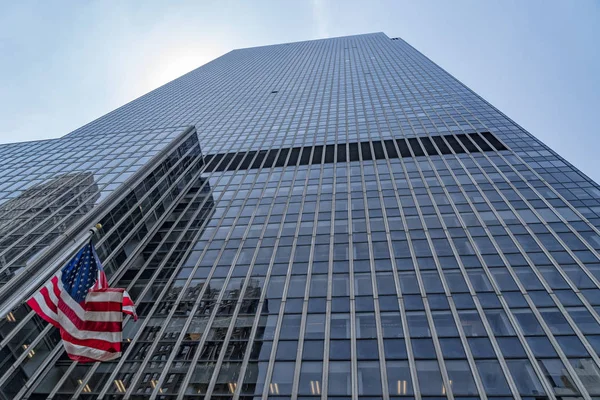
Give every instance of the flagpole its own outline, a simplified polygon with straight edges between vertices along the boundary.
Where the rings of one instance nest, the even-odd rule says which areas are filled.
[[[66,261],[72,258],[79,249],[98,234],[102,228],[102,224],[98,223],[88,230],[87,234],[83,235],[79,238],[74,240],[72,244],[62,253],[63,255],[54,259],[49,266],[42,271],[31,280],[26,285],[22,290],[0,306],[0,319],[2,319],[33,294],[35,290],[42,286],[48,280],[64,265]]]

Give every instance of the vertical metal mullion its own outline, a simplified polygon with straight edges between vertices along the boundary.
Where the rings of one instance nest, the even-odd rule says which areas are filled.
[[[323,351],[323,362],[321,396],[322,400],[327,400],[328,386],[329,356],[330,352],[331,328],[332,302],[333,261],[334,255],[333,249],[335,244],[335,202],[337,198],[337,176],[336,172],[339,165],[338,163],[334,163],[332,167],[333,171],[332,195],[331,201],[332,205],[331,210],[329,238],[328,268],[327,277],[328,284],[326,302],[325,327],[325,333]],[[337,158],[337,148],[335,153],[333,158]]]
[[[383,336],[383,332],[377,284],[377,278],[375,264],[371,226],[367,192],[367,182],[364,173],[363,165],[361,165],[361,178],[364,189],[362,192],[362,198],[365,209],[365,217],[367,229],[367,243],[369,250],[369,257],[371,281],[373,296],[374,309],[377,337],[376,336],[378,350],[380,374],[383,398],[385,400],[389,400],[387,377],[384,349]],[[384,209],[381,201],[380,184],[377,172],[376,160],[373,160],[374,169],[377,179],[378,193],[378,197],[382,209]],[[387,238],[389,234],[386,221],[383,225],[387,228],[385,232]],[[371,142],[370,144],[372,154],[374,154]],[[382,212],[385,222],[385,211]]]
[[[418,380],[417,373],[416,364],[412,348],[410,333],[408,329],[408,322],[401,289],[395,257],[391,257],[393,269],[393,273],[398,293],[400,312],[400,316],[402,321],[408,358],[408,362],[415,399],[421,400],[421,392]],[[400,217],[404,225],[411,258],[416,261],[416,258],[405,216],[399,195],[394,172],[387,151],[384,145],[384,152],[386,155],[386,160],[390,174],[392,186],[394,191],[397,204],[400,211]],[[409,186],[409,191],[413,194],[413,189],[408,178],[406,168],[399,149],[395,139],[392,143],[398,155],[399,162],[402,167],[403,174]],[[415,270],[420,288],[420,293],[426,293],[418,271]],[[388,242],[391,252],[393,248],[390,235]],[[389,75],[394,81],[397,75],[390,73]],[[398,101],[398,94],[394,92],[395,101]],[[403,136],[405,136],[403,128],[399,124]],[[388,57],[383,53],[378,54],[383,57]],[[407,120],[410,126],[412,127],[412,122]],[[412,159],[414,155],[410,148]],[[442,280],[444,287],[446,283]],[[413,111],[412,106],[408,106]],[[384,223],[388,224],[387,219]],[[386,92],[386,97],[389,99]],[[385,67],[389,71],[389,68]]]
[[[320,172],[315,209],[315,214],[313,220],[313,227],[311,243],[311,253],[309,258],[305,292],[301,324],[301,329],[298,342],[297,357],[293,382],[292,393],[292,400],[296,400],[298,396],[299,381],[301,374],[301,369],[304,362],[302,358],[304,342],[305,342],[306,322],[308,318],[308,304],[310,300],[310,294],[312,274],[312,269],[316,244],[316,240],[320,210],[320,206],[322,191],[322,186],[324,171],[326,167],[325,162],[327,138],[325,138],[321,158],[318,163]],[[326,124],[328,124],[331,106],[330,102],[327,108],[327,115]],[[325,324],[328,324],[327,317],[327,310],[330,306],[326,298],[326,305]],[[329,55],[328,54],[327,58],[331,67],[333,57]],[[329,241],[330,253],[332,249],[331,243],[333,238],[329,235]],[[323,72],[319,77],[319,81],[317,85],[323,80]],[[321,389],[324,393],[324,379],[322,379]],[[313,138],[313,146],[317,144],[317,137]],[[310,179],[310,172],[307,175],[307,186]],[[333,209],[333,182],[332,184],[332,211]],[[324,374],[324,362],[322,365],[322,377]],[[320,118],[321,114],[322,106],[317,117]],[[304,208],[304,198],[302,204],[302,211]],[[315,158],[314,147],[312,157]],[[324,337],[324,349],[325,345],[326,336]],[[312,165],[318,165],[314,161]],[[312,166],[309,171],[313,170]]]
[[[383,333],[379,300],[372,235],[367,192],[367,182],[365,178],[363,164],[361,163],[360,174],[361,172],[361,179],[364,183],[363,200],[365,207],[365,218],[367,226],[367,234],[372,287],[377,336],[381,387],[384,400],[389,400],[389,388],[387,376],[387,361],[385,357]],[[389,245],[390,237],[389,229],[382,192],[377,165],[377,160],[373,145],[373,141],[378,139],[372,136],[369,128],[367,128],[369,139],[368,145],[370,149],[374,173],[376,177],[377,189],[377,193],[384,223],[384,230],[388,244],[388,252],[392,251],[392,247]],[[367,89],[369,99],[378,98],[376,93],[372,96],[370,85],[365,85]],[[362,89],[361,92],[361,97],[365,116],[367,106]],[[362,56],[362,69],[366,69],[364,60],[367,58]],[[371,101],[371,111],[374,111]],[[384,148],[384,153],[387,158],[387,153]],[[394,257],[389,252],[390,259]],[[361,47],[360,52],[362,53],[364,49]],[[368,78],[373,78],[370,74]]]
[[[294,256],[297,244],[301,223],[298,223],[294,236],[294,240],[292,244],[290,259],[288,263],[288,269],[284,285],[280,310],[274,336],[269,363],[265,377],[265,386],[263,389],[263,397],[268,396],[269,388],[269,383],[272,379],[274,365],[276,361],[275,357],[280,339],[280,333],[285,313],[285,307],[287,303],[287,299],[289,287],[292,275],[292,268],[294,261]],[[307,174],[304,183],[304,190],[306,193],[310,178],[310,167],[307,165]],[[303,210],[305,202],[305,196],[303,196],[301,203],[301,210]],[[311,245],[311,253],[309,256],[310,260],[313,256],[314,251]],[[283,230],[284,222],[282,219],[281,229]],[[300,221],[302,213],[299,213],[298,217]],[[301,325],[303,316],[304,312],[301,316]],[[302,324],[300,328],[302,331]],[[280,230],[279,237],[281,234]]]
[[[516,386],[513,380],[503,355],[494,335],[490,334],[491,330],[489,324],[470,281],[467,273],[464,277],[470,293],[473,298],[475,305],[475,310],[481,319],[489,339],[503,371],[513,395],[517,399],[521,398]],[[476,383],[482,385],[483,383],[480,378],[478,370],[471,355],[471,350],[459,317],[458,312],[454,303],[451,299],[451,293],[440,265],[437,265],[438,271],[447,295],[449,299],[450,308],[458,329],[460,338],[468,358],[469,364],[473,371]],[[494,290],[494,294],[500,298],[502,297],[501,293],[495,281],[491,276],[485,263],[482,263],[483,269]],[[448,240],[454,256],[458,263],[460,269],[464,269],[455,245],[452,240]],[[448,230],[444,221],[440,218],[444,231]],[[434,205],[439,219],[440,215],[436,204]],[[480,386],[477,387],[481,390]]]
[[[280,310],[280,316],[278,320],[272,351],[269,364],[265,378],[265,383],[268,383],[272,378],[272,372],[275,361],[274,359],[277,349],[279,338],[280,327],[283,320],[284,308],[287,297],[287,292],[291,276],[291,268],[293,261],[292,257],[296,248],[297,241],[297,237],[299,230],[299,225],[296,232],[296,238],[292,245],[292,253],[289,266],[290,269],[286,277],[286,282],[284,286],[284,292],[282,300],[282,306]],[[318,91],[323,74],[322,71],[316,84],[311,86],[311,91],[316,87]],[[310,175],[307,171],[307,173],[305,184],[305,188],[308,186]],[[268,392],[268,385],[266,384],[263,391],[263,396],[266,396]],[[313,112],[316,102],[313,101],[310,115],[313,116]],[[312,146],[310,160],[314,155],[314,145]],[[302,202],[302,209],[305,200],[303,197]],[[313,63],[313,69],[317,64],[318,63]],[[306,167],[308,172],[312,168]],[[304,317],[301,317],[301,324],[302,322]],[[312,256],[313,250],[311,250],[311,258]],[[316,139],[315,137],[313,140],[313,144]],[[299,214],[299,218],[301,218],[301,214]],[[309,284],[308,280],[306,284]]]
[[[429,325],[433,343],[437,358],[437,360],[445,390],[445,394],[449,400],[454,400],[454,396],[451,383],[448,374],[440,343],[438,339],[436,330],[428,300],[427,295],[422,278],[418,262],[415,262],[415,270],[420,289],[422,299],[424,304],[425,314]],[[429,233],[427,231],[427,226],[422,212],[419,206],[416,209],[423,228],[428,245],[430,249],[434,249],[432,243]],[[419,205],[415,190],[409,176],[407,176],[407,180],[414,203]],[[420,179],[424,182],[424,177],[419,164],[411,148],[411,153],[413,153],[414,162]],[[437,267],[437,261],[434,256],[434,260]],[[406,168],[404,168],[405,173],[408,175]],[[407,238],[409,230],[407,225]],[[429,162],[429,156],[425,156]],[[453,300],[449,299],[449,303]],[[464,274],[465,271],[460,272]],[[416,260],[416,252],[415,257]]]
[[[321,159],[320,166],[319,188],[318,190],[315,210],[316,210],[313,220],[313,227],[311,243],[311,252],[309,256],[308,266],[304,298],[303,299],[303,307],[301,321],[301,327],[299,335],[294,376],[292,390],[292,400],[297,400],[300,374],[301,374],[303,348],[305,339],[306,325],[308,317],[308,304],[310,300],[310,294],[312,274],[312,266],[314,261],[314,257],[318,224],[319,207],[320,203],[322,182],[323,178],[324,165]],[[322,152],[322,160],[324,157],[326,152]],[[302,203],[302,212],[304,209],[304,200]],[[309,173],[306,179],[310,179]],[[301,217],[302,213],[299,214]]]
[[[392,267],[392,273],[399,303],[400,317],[402,324],[403,335],[408,357],[409,372],[411,375],[413,390],[415,394],[416,398],[420,398],[420,391],[416,375],[416,366],[412,349],[408,327],[408,322],[403,302],[403,297],[398,274],[399,271],[396,262],[393,251],[393,246],[387,213],[384,201],[383,192],[381,192],[379,197],[382,205],[382,211],[386,233],[387,243],[389,248]],[[404,226],[407,227],[405,218],[399,198],[398,192],[387,150],[384,146],[384,152],[386,156],[385,161],[389,172],[394,193],[397,205],[400,211],[400,217]],[[375,170],[379,182],[379,172],[377,168]],[[386,380],[387,378],[387,359],[385,359],[386,369]],[[409,246],[409,250],[413,249]]]
[[[414,395],[416,400],[421,400],[421,392],[418,380],[416,364],[412,347],[411,337],[408,327],[408,320],[406,312],[400,280],[398,275],[400,271],[397,266],[395,257],[392,257],[393,261],[392,265],[398,292],[398,300],[401,320],[402,322],[405,342]],[[408,248],[410,253],[411,260],[416,266],[416,257],[412,243],[404,211],[400,199],[399,191],[396,182],[394,173],[388,158],[388,166],[392,178],[391,182],[394,190],[397,205],[400,212],[400,217],[402,221],[407,239]],[[412,187],[409,182],[405,165],[401,157],[399,157],[399,162],[402,168],[402,174],[406,180],[408,185],[408,190],[412,192]],[[419,292],[424,294],[424,287],[417,270],[415,268],[415,272],[419,286]],[[401,154],[395,139],[392,144],[395,147],[397,154]],[[393,246],[390,246],[392,252]]]
[[[237,302],[232,316],[232,320],[225,337],[223,341],[223,347],[220,354],[215,363],[215,369],[208,387],[207,392],[205,397],[210,398],[220,371],[226,351],[226,346],[229,342],[235,325],[235,320],[239,312],[239,308],[241,307],[241,297],[245,290],[248,284],[248,280],[247,278],[240,293],[240,297]],[[233,272],[233,268],[231,268],[226,278],[224,286],[221,294],[223,295],[227,284],[231,278]],[[241,252],[241,248],[240,246],[232,264],[235,265],[235,261]],[[277,186],[280,187],[283,176],[282,174]],[[239,214],[234,220],[232,226],[235,226],[235,222],[239,219]],[[252,270],[252,266],[247,273],[248,278],[250,275]],[[275,158],[277,158],[281,150],[279,150]],[[255,256],[259,253],[257,248]]]
[[[245,356],[243,361],[235,391],[233,398],[235,399],[239,398],[241,390],[242,385],[245,377],[245,372],[249,361],[250,351]],[[265,288],[262,295],[259,303],[259,307],[263,304],[264,298],[266,294],[266,290],[270,276],[274,259],[274,257],[270,262],[265,281]],[[260,319],[260,313],[257,313],[249,340],[249,345],[253,344],[254,339],[255,335]],[[294,167],[294,172],[298,172],[298,167],[294,165],[286,165],[287,168]],[[279,240],[277,237],[275,245],[274,250],[275,252],[278,246]],[[283,228],[283,220],[280,227],[280,233]],[[269,215],[273,207],[274,203],[272,203],[270,208]],[[289,159],[291,153],[288,153],[288,161]],[[303,94],[305,89],[303,88]],[[265,384],[267,383],[265,378]],[[266,231],[266,224],[265,229]]]
[[[504,371],[509,386],[515,397],[520,396],[516,385],[494,335],[489,335],[491,329],[476,296],[473,296],[477,311],[485,327],[493,347]],[[537,363],[533,354],[526,341],[524,336],[520,334],[519,330],[515,329],[522,345],[526,352],[527,356],[536,372],[540,381],[548,393],[548,395],[551,399],[555,398],[552,390],[548,386],[544,376]],[[488,270],[487,266],[478,253],[476,254],[484,269],[488,278],[493,286],[505,312],[511,320],[511,325],[516,329],[515,319],[511,319],[512,315],[510,308],[507,305],[499,289],[496,288],[495,280]],[[526,293],[519,280],[514,276],[514,272],[511,268],[507,267],[507,269],[515,281],[521,293]],[[471,235],[462,221],[463,228],[471,244],[473,241]],[[462,220],[459,213],[454,204],[451,204],[455,214]],[[465,198],[471,209],[474,209],[469,197],[465,195]],[[449,241],[454,253],[457,254],[455,246],[453,242]],[[448,169],[456,182],[454,171],[450,168]],[[489,239],[497,246],[493,236],[489,234]],[[467,285],[471,287],[469,279],[466,279]],[[447,190],[444,186],[444,193],[448,196]],[[508,267],[509,263],[503,258],[504,262]],[[458,257],[459,266],[463,265]],[[500,251],[498,254],[502,257],[504,256]],[[506,232],[510,235],[508,228]],[[465,192],[461,188],[461,193]],[[465,171],[469,174],[466,168]],[[477,214],[478,219],[479,221],[479,215]],[[444,221],[441,222],[445,225]],[[485,224],[480,225],[485,226]]]

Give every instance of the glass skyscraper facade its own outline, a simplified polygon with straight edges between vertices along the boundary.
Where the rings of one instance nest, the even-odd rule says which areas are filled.
[[[57,140],[0,145],[0,399],[295,399],[387,399],[474,400],[600,399],[600,187],[561,157],[401,39],[380,33],[235,50]],[[96,244],[112,286],[127,288],[136,303],[140,321],[124,320],[124,356],[111,362],[84,364],[68,360],[56,331],[21,302],[72,255],[89,228],[99,221],[103,225]]]

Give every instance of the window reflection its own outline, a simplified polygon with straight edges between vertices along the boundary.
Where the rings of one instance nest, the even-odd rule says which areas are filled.
[[[291,362],[281,362],[277,361],[274,366],[273,371],[273,375],[271,381],[269,385],[269,395],[287,395],[291,394],[293,382],[294,375],[295,363]]]
[[[322,391],[322,383],[321,379],[322,375],[322,369],[323,367],[322,362],[308,362],[304,361],[301,366],[298,390],[298,393],[307,395],[320,396]]]
[[[443,383],[441,375],[437,361],[416,361],[417,374],[419,383],[420,390],[423,395],[445,395],[447,390]]]
[[[351,395],[351,365],[349,361],[347,362],[334,361],[329,363],[328,388],[328,395]]]
[[[558,359],[544,359],[539,361],[540,366],[544,372],[545,377],[557,395],[578,395],[579,393],[567,370],[565,368],[562,362]]]
[[[381,377],[380,373],[379,362],[375,361],[359,361],[357,366],[358,380],[358,391],[359,395],[381,395],[382,391],[381,384]]]
[[[477,395],[477,389],[469,366],[466,360],[450,360],[445,362],[448,377],[452,391],[454,395]]]
[[[386,364],[389,395],[409,395],[413,394],[411,376],[409,366],[407,361],[388,361]]]
[[[540,395],[545,394],[545,392],[529,361],[527,360],[508,360],[507,363],[509,369],[512,377],[520,393],[526,395]]]
[[[507,395],[511,393],[502,369],[498,361],[496,360],[477,360],[476,363],[478,371],[484,386],[485,390],[488,395]]]
[[[570,361],[577,375],[583,384],[586,390],[592,395],[596,395],[600,394],[600,371],[598,367],[592,359],[580,358],[576,359],[571,359]]]

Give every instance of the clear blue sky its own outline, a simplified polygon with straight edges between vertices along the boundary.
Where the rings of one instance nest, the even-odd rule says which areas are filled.
[[[522,0],[357,1],[349,0],[197,1],[5,1],[0,4],[0,143],[59,137],[145,93],[235,48],[382,31],[391,37],[402,37],[596,180],[600,179],[600,2],[593,0],[562,1]]]

